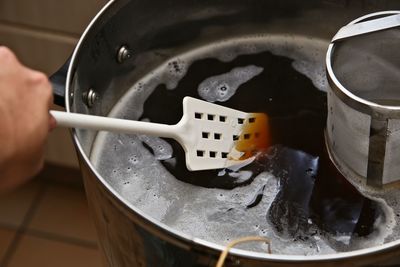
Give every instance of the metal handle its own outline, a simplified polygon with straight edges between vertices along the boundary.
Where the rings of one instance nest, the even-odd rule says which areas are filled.
[[[333,42],[339,41],[347,38],[360,35],[378,31],[396,27],[400,26],[400,13],[395,15],[387,16],[386,17],[369,20],[356,23],[353,24],[353,22],[341,28],[333,38],[332,41]],[[358,19],[361,21],[364,17]]]
[[[51,75],[49,79],[52,84],[53,88],[54,105],[55,104],[59,106],[65,107],[65,86],[67,77],[67,73],[69,68],[71,58],[69,58],[58,71],[57,71],[52,75]]]

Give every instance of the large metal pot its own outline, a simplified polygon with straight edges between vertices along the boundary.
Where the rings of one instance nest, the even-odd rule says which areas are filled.
[[[364,14],[384,10],[400,8],[400,3],[396,1],[355,0],[351,1],[334,0],[304,1],[221,0],[217,1],[175,0],[171,1],[151,0],[111,0],[95,17],[82,36],[67,67],[68,72],[65,83],[58,75],[58,86],[56,92],[62,100],[64,93],[66,111],[106,116],[126,90],[140,77],[168,58],[177,54],[183,49],[216,40],[247,33],[281,34],[288,36],[302,36],[326,40],[326,48],[334,33],[344,24]],[[73,136],[78,153],[90,209],[94,218],[105,266],[213,266],[222,250],[222,246],[184,234],[153,219],[124,199],[101,175],[89,160],[96,132],[74,129]],[[375,266],[385,263],[397,266],[396,259],[399,254],[400,240],[379,246],[350,252],[316,256],[272,255],[233,249],[225,266]],[[148,52],[163,48],[164,54],[158,57],[140,57]],[[204,30],[213,27],[209,34]]]

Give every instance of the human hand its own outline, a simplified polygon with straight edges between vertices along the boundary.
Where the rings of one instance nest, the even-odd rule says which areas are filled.
[[[45,74],[30,69],[22,65],[15,56],[8,48],[0,46],[0,160],[0,192],[14,187],[29,179],[40,171],[44,162],[44,147],[49,131],[55,127],[56,122],[49,113],[50,106],[52,102],[52,88]]]

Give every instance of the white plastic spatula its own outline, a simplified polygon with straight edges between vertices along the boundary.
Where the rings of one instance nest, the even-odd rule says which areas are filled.
[[[187,168],[192,171],[200,170],[226,168],[251,160],[255,152],[266,148],[268,139],[267,132],[267,118],[264,114],[252,113],[247,113],[228,108],[186,96],[183,100],[183,116],[177,125],[168,125],[156,123],[128,120],[56,111],[49,111],[56,120],[58,126],[87,129],[110,131],[131,134],[143,134],[175,139],[181,144],[185,151]]]

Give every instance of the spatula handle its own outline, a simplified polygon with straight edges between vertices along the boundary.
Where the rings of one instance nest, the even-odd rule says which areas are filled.
[[[132,134],[144,134],[169,138],[176,138],[176,125],[167,125],[163,124],[121,119],[106,117],[82,114],[57,111],[50,111],[50,112],[57,122],[57,126],[85,129],[109,131]]]
[[[393,15],[374,19],[350,24],[342,27],[333,38],[332,41],[333,42],[345,39],[351,37],[365,34],[378,31],[392,28],[400,26],[400,14],[395,14],[397,15]],[[385,11],[387,12],[378,12],[382,15],[387,14],[391,14],[392,12]],[[363,17],[358,19],[359,20],[369,17],[369,15]]]

